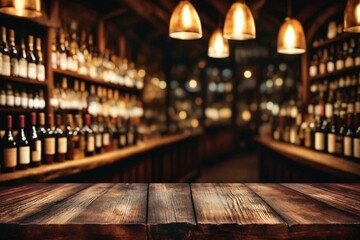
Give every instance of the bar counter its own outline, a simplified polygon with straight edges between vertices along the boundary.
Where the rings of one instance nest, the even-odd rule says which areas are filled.
[[[0,227],[2,239],[173,239],[238,239],[242,238],[261,239],[267,238],[280,239],[309,238],[320,239],[360,239],[360,184],[210,184],[120,184],[103,183],[97,184],[50,184],[40,183],[0,188]]]

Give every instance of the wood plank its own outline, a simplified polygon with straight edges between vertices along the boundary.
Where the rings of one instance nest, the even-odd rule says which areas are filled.
[[[20,223],[24,219],[51,206],[52,206],[61,201],[86,188],[89,185],[83,184],[64,184],[60,185],[48,184],[33,184],[28,187],[28,191],[24,192],[16,192],[17,196],[10,196],[6,195],[0,198],[0,222],[6,223],[7,222],[16,222]],[[39,189],[37,190],[31,187],[36,187]]]
[[[350,190],[351,191],[360,192],[360,185],[358,184],[353,184],[355,183],[351,184],[338,183],[334,183],[331,185],[335,186],[340,187],[344,189]]]
[[[294,190],[278,184],[246,184],[255,192],[281,216],[289,225],[290,235],[291,238],[318,238],[325,239],[329,238],[336,239],[351,239],[360,237],[360,217],[333,207]]]
[[[287,238],[288,228],[287,224],[282,220],[278,214],[274,211],[265,203],[252,191],[243,184],[214,184],[207,183],[203,184],[191,184],[194,206],[199,230],[197,238],[204,239],[210,239],[243,238],[243,237],[256,239],[273,238]]]
[[[196,228],[196,224],[191,197],[190,187],[189,184],[150,184],[149,189],[148,222],[147,220],[148,228],[148,235],[150,239],[189,239],[193,238],[193,232]]]
[[[332,184],[282,184],[285,186],[307,195],[315,199],[337,208],[356,214],[360,216],[360,192],[355,192],[348,189],[345,189]],[[360,188],[360,184],[352,184],[359,188]]]

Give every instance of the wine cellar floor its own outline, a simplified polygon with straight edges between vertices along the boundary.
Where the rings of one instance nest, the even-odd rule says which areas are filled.
[[[241,153],[235,153],[225,159],[222,159],[210,165],[203,166],[201,170],[201,175],[194,181],[199,183],[210,182],[217,182],[221,183],[226,182],[260,182],[259,173],[259,156],[254,152],[243,152]]]

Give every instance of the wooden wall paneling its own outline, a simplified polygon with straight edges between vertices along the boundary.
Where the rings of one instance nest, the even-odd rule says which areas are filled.
[[[352,236],[360,235],[360,229],[355,225],[360,223],[360,217],[336,208],[314,199],[308,196],[283,186],[274,184],[246,184],[258,195],[289,224],[290,238],[317,238],[328,239],[326,238],[341,239],[352,238]]]
[[[148,222],[147,220],[148,228],[148,233],[149,239],[193,239],[193,231],[196,230],[196,223],[191,196],[190,187],[188,184],[149,184]]]

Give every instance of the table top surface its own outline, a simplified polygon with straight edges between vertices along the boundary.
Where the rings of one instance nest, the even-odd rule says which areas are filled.
[[[62,184],[31,184],[0,188],[0,225],[1,237],[8,239],[173,239],[226,239],[251,238],[255,239],[274,238],[278,239],[305,238],[360,239],[360,184],[254,184],[227,183],[175,184],[114,184],[106,183],[88,184],[64,183]]]

